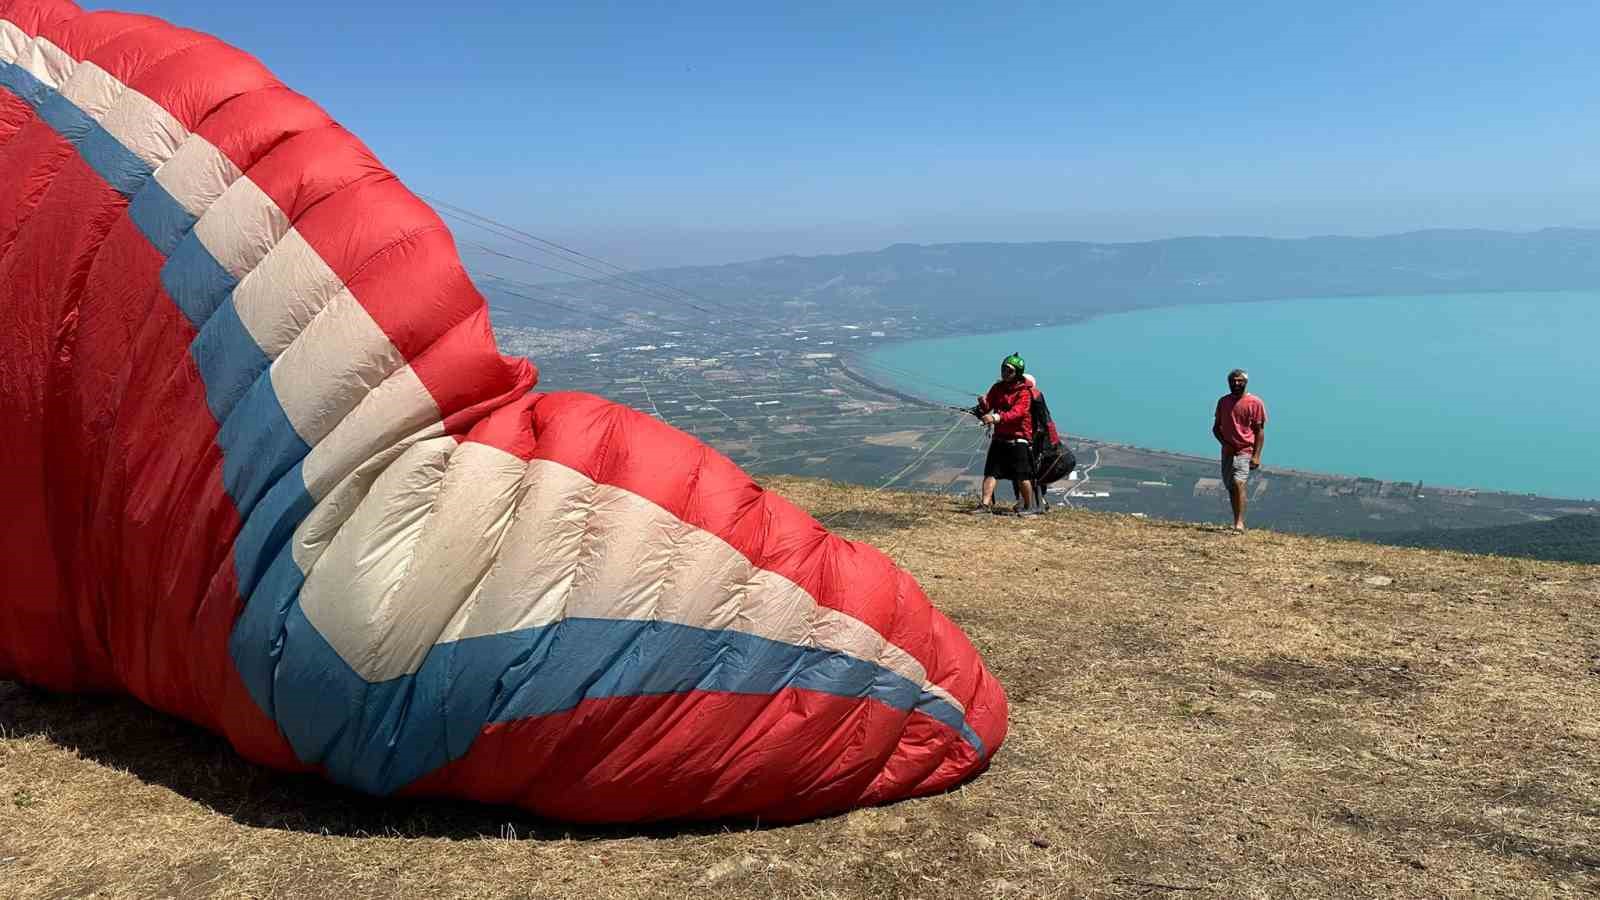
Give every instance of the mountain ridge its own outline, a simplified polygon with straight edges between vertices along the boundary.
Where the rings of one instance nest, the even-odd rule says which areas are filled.
[[[924,315],[944,320],[951,328],[967,328],[976,320],[999,326],[1040,321],[1058,322],[1118,311],[1164,306],[1344,296],[1600,289],[1600,229],[1553,227],[1527,233],[1476,229],[1432,229],[1369,237],[1331,235],[1300,238],[1249,236],[1188,236],[1138,242],[966,242],[931,244],[895,243],[878,250],[808,256],[789,254],[730,264],[651,269],[626,276],[661,284],[700,300],[759,315],[808,312],[825,317],[838,314]],[[624,281],[563,282],[562,291],[596,300],[614,296]],[[649,306],[652,301],[633,292],[627,299]]]

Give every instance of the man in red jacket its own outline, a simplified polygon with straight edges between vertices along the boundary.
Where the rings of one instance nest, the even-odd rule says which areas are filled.
[[[1038,514],[1033,508],[1033,466],[1031,456],[1032,421],[1031,412],[1031,388],[1023,378],[1025,363],[1021,356],[1014,353],[1002,361],[999,380],[978,400],[977,410],[983,423],[993,427],[993,435],[985,463],[981,502],[976,512],[993,512],[993,497],[998,480],[1003,478],[1017,483],[1019,515]]]

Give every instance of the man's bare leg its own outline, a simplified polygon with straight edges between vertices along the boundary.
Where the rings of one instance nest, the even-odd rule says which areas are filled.
[[[992,506],[993,498],[997,483],[997,479],[993,477],[985,477],[982,484],[982,494],[981,505],[986,506]]]
[[[1228,490],[1230,502],[1234,518],[1233,528],[1237,531],[1245,531],[1245,513],[1248,501],[1245,491],[1245,486],[1236,480],[1230,478],[1228,482]]]
[[[1032,480],[1023,480],[1018,483],[1019,494],[1022,510],[1031,510],[1034,506],[1034,485]]]

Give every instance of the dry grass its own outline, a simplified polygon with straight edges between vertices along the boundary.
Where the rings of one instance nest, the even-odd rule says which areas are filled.
[[[1564,897],[1600,893],[1600,568],[1424,552],[1070,511],[1032,520],[964,517],[950,500],[780,479],[775,485],[847,534],[884,546],[970,634],[1011,694],[1011,735],[988,774],[946,795],[783,828],[570,829],[507,810],[438,803],[381,802],[241,764],[214,738],[121,701],[50,696],[0,684],[0,897],[106,896],[751,897]]]

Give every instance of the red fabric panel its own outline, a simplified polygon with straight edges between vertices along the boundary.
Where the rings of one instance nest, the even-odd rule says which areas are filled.
[[[126,31],[156,27],[158,21],[149,17],[125,13],[100,11],[63,18],[44,26],[36,32],[74,58],[82,60],[95,48],[107,43]]]
[[[11,640],[0,641],[0,678],[21,676],[55,689],[107,689],[113,685],[103,657],[83,654],[73,607],[67,603],[61,575],[79,560],[59,557],[49,535],[54,498],[44,478],[46,417],[52,363],[65,312],[64,305],[42,291],[49,274],[26,256],[30,243],[25,230],[52,187],[56,174],[77,158],[74,149],[37,118],[31,107],[6,92],[0,92],[0,349],[0,420],[7,424],[6,464],[0,467],[0,497],[6,498],[7,510],[0,522],[0,632]],[[76,12],[71,3],[10,3],[0,0],[0,15],[32,34],[43,24]]]
[[[81,17],[43,31],[42,35],[76,58],[92,62],[131,87],[144,71],[196,45],[214,41],[206,35],[171,27],[157,19],[116,13]]]
[[[929,678],[963,703],[966,709],[965,720],[978,736],[991,756],[1003,744],[1008,728],[1008,705],[1003,685],[984,665],[981,657],[966,634],[931,603],[926,642],[937,655],[929,669]],[[901,570],[898,577],[920,596],[921,592],[910,575]],[[913,738],[908,735],[902,738],[903,745],[912,743]]]
[[[35,120],[36,116],[31,106],[8,91],[0,91],[0,153],[4,153],[5,145],[19,133],[26,124]]]
[[[293,137],[304,132],[335,127],[324,112],[307,99],[282,86],[274,84],[229,99],[206,116],[193,130],[217,148],[243,171],[250,171],[270,152]],[[286,207],[291,219],[300,208]],[[258,178],[262,173],[256,172],[251,177]]]
[[[49,535],[61,566],[62,602],[76,610],[75,656],[93,658],[92,669],[115,663],[103,634],[92,626],[98,622],[91,598],[115,593],[84,540],[99,528],[88,496],[101,481],[86,463],[95,446],[86,417],[93,415],[103,427],[105,417],[97,407],[88,410],[77,373],[93,374],[111,366],[109,361],[83,357],[80,342],[85,330],[91,335],[91,347],[105,347],[99,340],[103,305],[89,299],[89,273],[115,224],[125,220],[126,201],[75,154],[56,176],[36,212],[22,230],[12,250],[20,265],[35,270],[25,290],[50,303],[55,326],[42,410],[41,442],[44,465],[40,475],[50,494]],[[130,268],[120,274],[119,288],[151,284],[159,268],[147,258],[127,261]]]
[[[502,356],[494,346],[487,309],[480,307],[436,340],[412,361],[413,370],[438,404],[447,432],[462,436],[484,416],[508,402],[522,397],[532,388],[537,376],[536,370],[527,360]]]
[[[58,689],[104,689],[113,684],[103,657],[85,650],[61,577],[68,568],[84,563],[69,553],[59,554],[51,539],[52,518],[58,501],[45,477],[50,376],[67,309],[60,297],[48,291],[59,270],[46,270],[32,255],[41,240],[26,224],[36,221],[57,173],[71,164],[83,167],[72,148],[39,121],[30,122],[0,150],[0,349],[0,420],[6,423],[6,461],[0,468],[0,494],[8,505],[0,529],[0,626],[0,678],[27,674],[30,681]],[[51,238],[70,223],[57,220]]]
[[[172,30],[140,31],[108,45],[89,57],[132,88],[158,104],[191,131],[228,99],[278,83],[267,70],[257,61],[210,37],[192,33],[175,43]]]
[[[81,13],[77,5],[67,0],[0,0],[0,17],[9,20],[31,35],[38,35],[42,29],[54,23],[70,19]]]
[[[907,720],[894,750],[873,782],[857,801],[861,805],[879,804],[906,797],[924,796],[953,788],[987,768],[987,760],[980,759],[975,749],[941,722],[928,716],[917,714]],[[1003,736],[1003,722],[1001,733],[993,736],[995,741],[990,744],[988,735],[984,735],[991,756]]]
[[[0,188],[0,259],[6,258],[19,231],[43,199],[55,176],[69,161],[79,159],[76,150],[45,123],[34,116],[12,138],[0,146]]]
[[[589,822],[751,816],[777,821],[806,818],[854,806],[871,787],[885,760],[868,749],[886,747],[905,722],[906,714],[878,703],[790,688],[773,695],[700,693],[587,700],[568,712],[487,726],[466,755],[407,789],[406,794],[461,796],[486,802],[511,803],[560,819]],[[766,740],[760,748],[704,740],[704,734],[762,734]]]
[[[532,409],[541,397],[536,394],[528,394],[500,407],[477,423],[465,437],[466,440],[495,447],[524,460],[529,460],[535,455],[537,444],[531,425]]]

